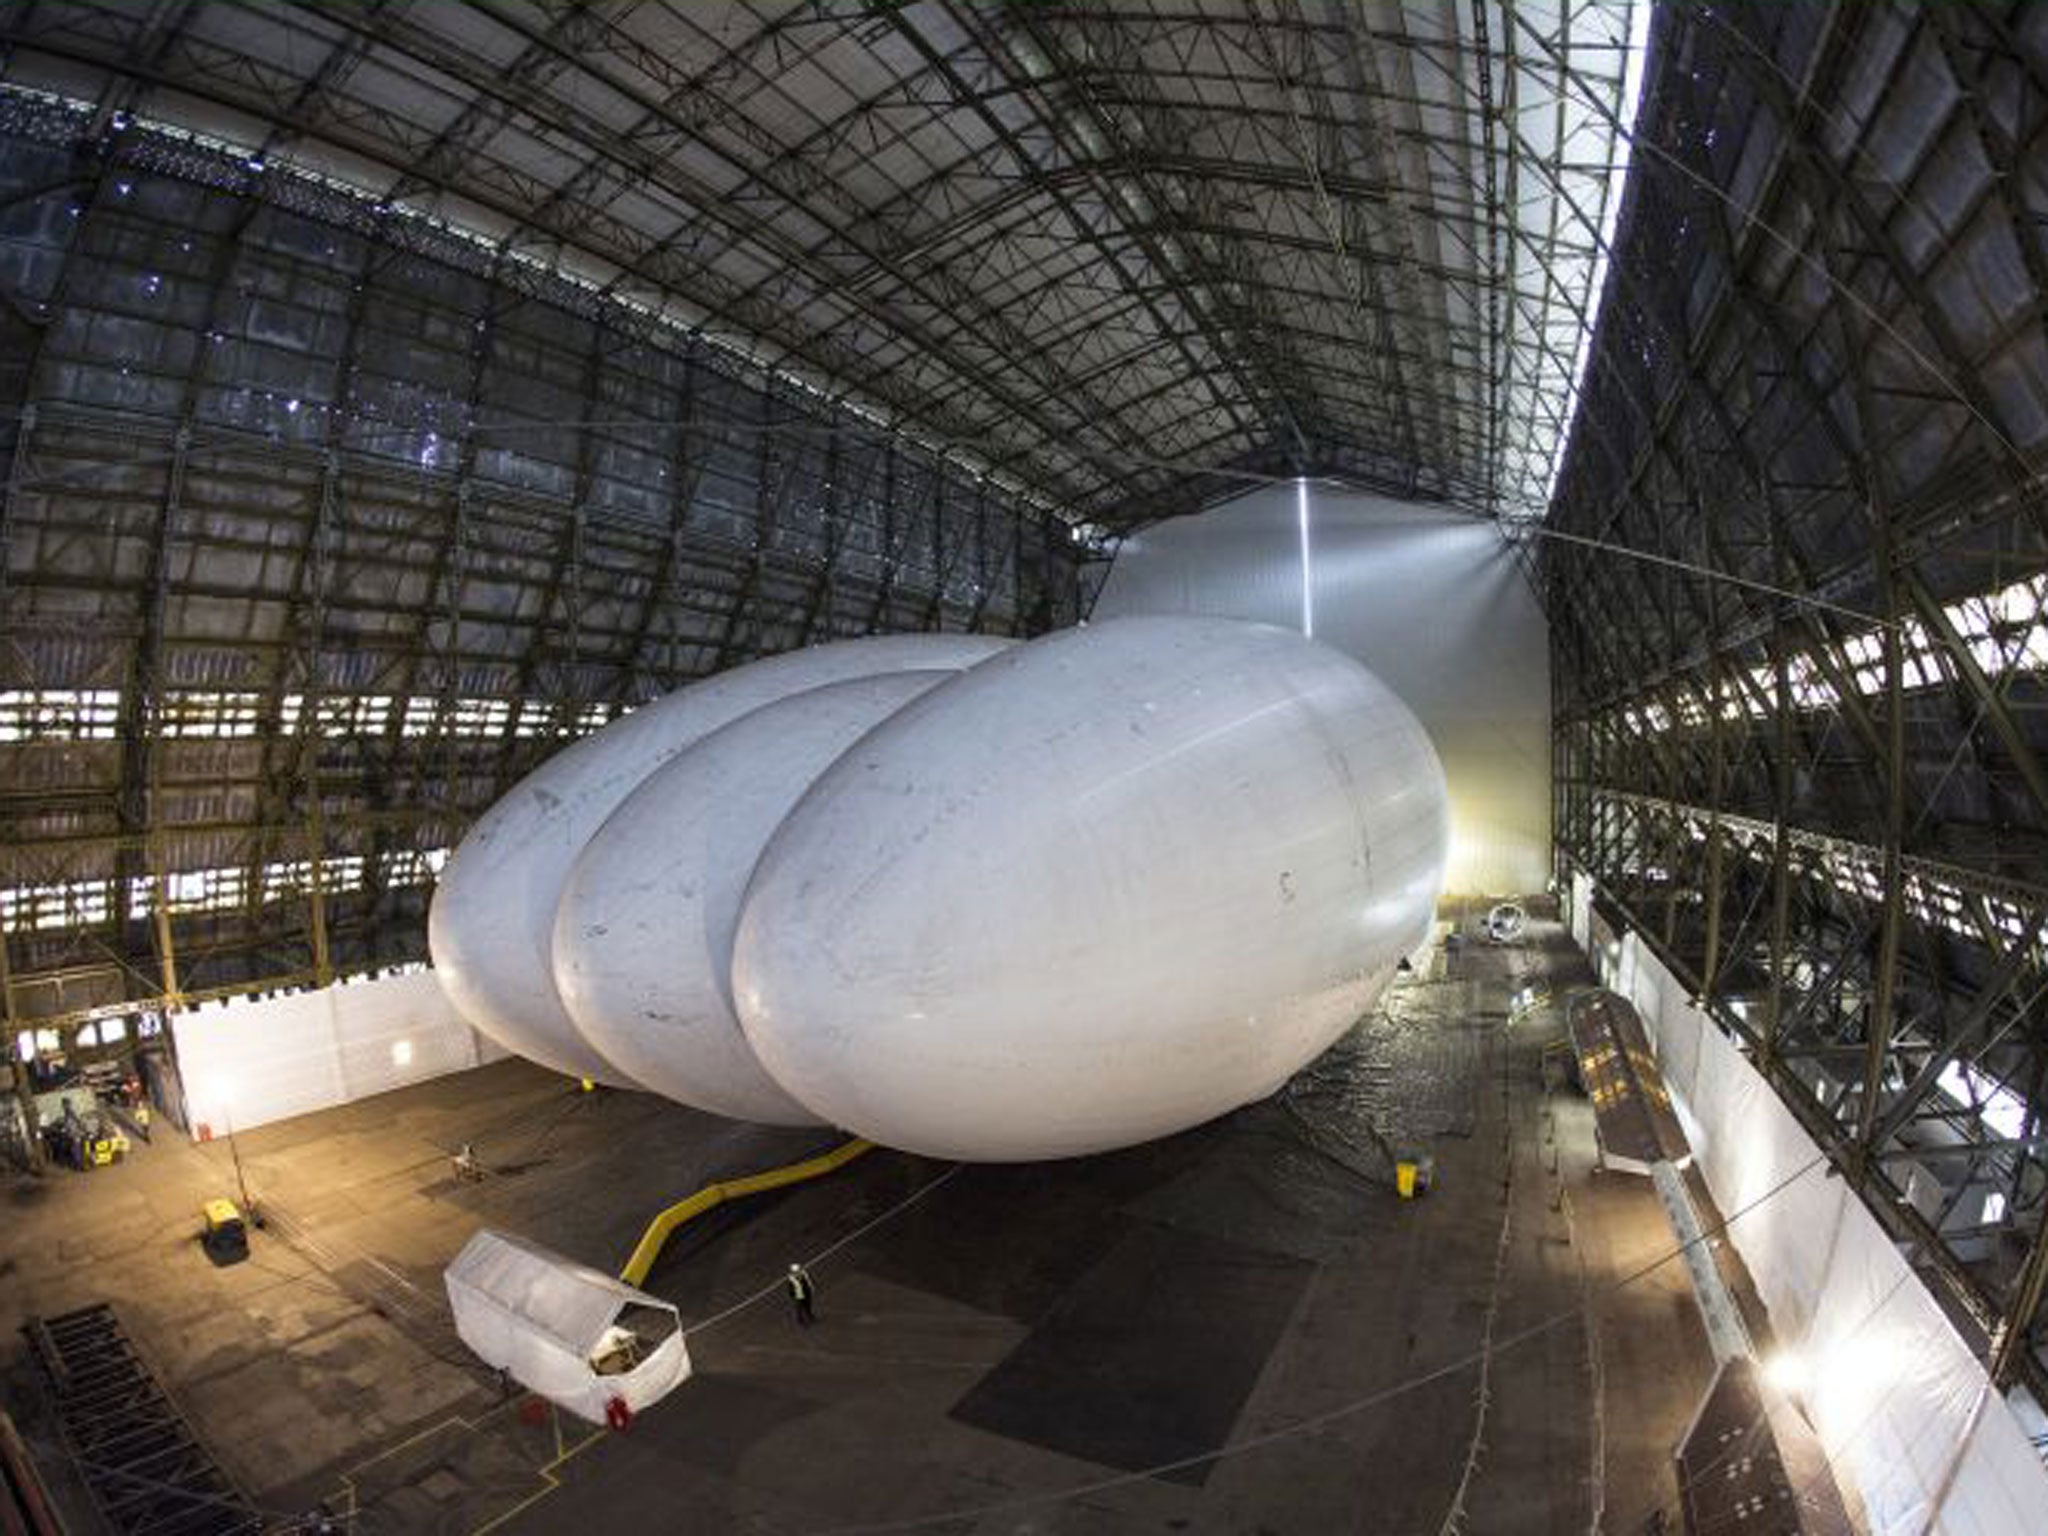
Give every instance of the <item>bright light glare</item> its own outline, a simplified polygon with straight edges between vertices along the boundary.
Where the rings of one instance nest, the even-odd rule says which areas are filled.
[[[1979,1115],[1984,1125],[2003,1138],[2016,1141],[2025,1133],[2026,1107],[2022,1098],[2011,1090],[2001,1087],[1990,1077],[1961,1062],[1952,1062],[1939,1073],[1938,1084],[1958,1105],[1967,1108],[1976,1100]]]
[[[1313,638],[1313,578],[1310,527],[1310,505],[1307,479],[1297,479],[1297,509],[1300,547],[1302,631],[1305,637]]]
[[[1810,1385],[1812,1378],[1811,1367],[1805,1356],[1794,1350],[1780,1350],[1763,1364],[1763,1374],[1766,1382],[1780,1392],[1789,1395],[1802,1394]]]
[[[394,1065],[400,1067],[410,1066],[413,1059],[413,1046],[409,1040],[398,1040],[391,1045],[391,1058]]]
[[[1844,1438],[1861,1431],[1912,1370],[1912,1358],[1895,1337],[1874,1319],[1819,1350],[1809,1370],[1810,1392],[1807,1405],[1831,1452],[1838,1451]]]

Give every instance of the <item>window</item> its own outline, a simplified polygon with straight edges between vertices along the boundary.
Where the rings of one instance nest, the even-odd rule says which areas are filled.
[[[2017,1139],[2023,1134],[2026,1117],[2025,1104],[2017,1094],[1999,1085],[1989,1076],[1962,1062],[1952,1062],[1938,1075],[1938,1084],[1959,1106],[1974,1111],[1986,1127],[2004,1139]]]
[[[166,693],[160,703],[159,724],[162,735],[172,738],[232,738],[251,737],[257,735],[263,696],[252,692],[177,691]]]
[[[388,730],[395,702],[393,696],[377,694],[327,694],[310,701],[306,695],[295,693],[284,696],[279,717],[285,733],[296,733],[309,727],[326,737],[380,735]]]
[[[0,890],[0,928],[15,932],[35,932],[83,927],[107,923],[113,911],[113,881],[92,880]]]
[[[57,1031],[48,1029],[22,1030],[17,1036],[16,1055],[19,1060],[26,1062],[32,1060],[38,1053],[51,1054],[59,1052],[62,1046],[61,1038]]]
[[[117,735],[121,695],[115,690],[30,689],[26,690],[0,690],[0,743],[51,740],[112,740]]]

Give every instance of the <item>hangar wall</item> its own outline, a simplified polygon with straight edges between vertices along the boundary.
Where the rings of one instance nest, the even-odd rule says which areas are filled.
[[[371,979],[346,981],[320,989],[256,998],[233,998],[172,1016],[176,1047],[193,1134],[224,1134],[323,1109],[504,1058],[508,1053],[470,1028],[456,1013],[431,969],[422,968]]]
[[[1516,893],[1543,889],[1550,874],[1550,745],[1548,636],[1543,616],[1513,553],[1491,524],[1438,508],[1310,486],[1305,533],[1297,485],[1269,486],[1199,513],[1154,525],[1125,540],[1092,612],[1096,618],[1147,612],[1195,612],[1303,627],[1304,597],[1315,637],[1365,662],[1408,704],[1429,732],[1445,768],[1454,820],[1449,890],[1464,893]]]
[[[1766,1080],[1631,929],[1615,935],[1592,915],[1593,881],[1581,870],[1573,874],[1569,915],[1573,935],[1590,956],[1603,983],[1632,1000],[1641,1015],[1701,1169],[1770,1315],[1776,1350],[1796,1361],[1801,1399],[1841,1478],[1856,1486],[1873,1532],[1906,1536],[2018,1536],[2037,1529],[2038,1511],[2048,1507],[2048,1476],[2012,1409],[1991,1390],[1986,1371],[1863,1203],[1846,1185]]]

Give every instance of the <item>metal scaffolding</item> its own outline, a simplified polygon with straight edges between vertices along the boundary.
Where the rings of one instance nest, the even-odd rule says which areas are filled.
[[[1553,632],[1556,828],[1562,863],[1593,875],[1611,921],[1633,924],[1734,1036],[1921,1269],[2005,1385],[2023,1377],[2040,1397],[2048,1079],[2048,504],[2040,476],[2048,446],[2048,243],[2048,14],[1990,4],[1676,7],[1659,12],[1628,195],[1583,400],[1535,564]]]
[[[25,340],[7,359],[4,623],[0,621],[0,920],[7,928],[9,1029],[95,1030],[215,996],[310,983],[420,960],[432,873],[470,818],[552,750],[649,697],[749,657],[847,635],[928,628],[1034,633],[1079,616],[1085,543],[1044,503],[945,451],[693,334],[472,240],[225,151],[32,94],[0,90],[0,204],[8,220],[5,315]]]
[[[1042,4],[451,0],[434,4],[16,2],[0,18],[0,915],[7,1025],[91,1040],[195,1000],[418,961],[434,869],[472,816],[550,751],[649,696],[746,658],[833,636],[927,627],[1031,634],[1080,617],[1120,534],[1275,476],[1324,475],[1512,521],[1541,514],[1571,406],[1613,202],[1630,57],[1630,0]]]

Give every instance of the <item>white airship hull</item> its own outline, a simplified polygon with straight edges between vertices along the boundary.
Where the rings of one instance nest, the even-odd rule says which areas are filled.
[[[1271,1092],[1364,1013],[1429,925],[1447,843],[1442,774],[1426,737],[1403,706],[1361,666],[1289,632],[1223,621],[1161,618],[1112,622],[1046,638],[985,663],[893,715],[821,777],[768,844],[749,889],[734,958],[734,990],[747,1036],[769,1074],[821,1117],[892,1146],[948,1158],[1023,1160],[1089,1153],[1178,1131]]]
[[[933,652],[932,639],[864,642],[754,664],[661,701],[554,760],[488,815],[453,861],[434,910],[434,954],[459,1008],[515,1051],[741,1118],[826,1122],[907,1151],[972,1160],[1029,1160],[1091,1153],[1174,1133],[1270,1093],[1367,1011],[1430,923],[1448,849],[1444,779],[1428,739],[1398,699],[1356,662],[1291,632],[1233,621],[1164,616],[1109,621],[1011,648],[954,636],[957,652]],[[941,682],[899,675],[934,666],[953,669]]]
[[[657,769],[614,811],[584,849],[569,874],[555,920],[554,973],[564,1004],[580,1031],[608,1060],[649,1090],[730,1118],[770,1124],[818,1124],[818,1118],[774,1083],[748,1045],[731,1001],[731,955],[747,881],[764,846],[811,782],[863,734],[951,673],[900,672],[836,683],[779,699],[721,728]]]
[[[565,750],[538,768],[480,818],[441,873],[429,921],[430,952],[443,986],[464,1018],[507,1049],[564,1073],[627,1087],[637,1086],[584,1039],[559,1000],[552,967],[552,934],[562,888],[575,858],[614,810],[656,768],[722,726],[782,697],[841,680],[906,670],[956,669],[972,666],[1012,644],[999,638],[961,635],[913,635],[849,641],[789,653],[733,670],[656,700]]]

